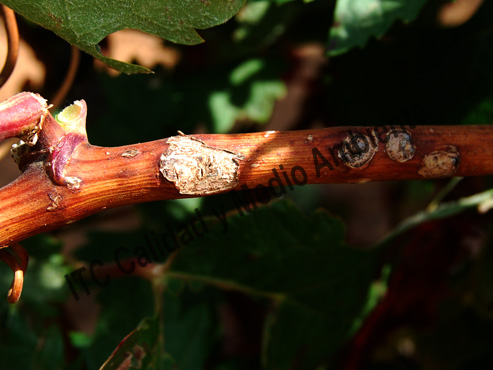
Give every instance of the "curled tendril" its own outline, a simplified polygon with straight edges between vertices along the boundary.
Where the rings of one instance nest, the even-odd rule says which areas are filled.
[[[7,35],[8,48],[7,51],[7,56],[4,67],[0,73],[0,87],[3,86],[10,76],[14,68],[17,61],[19,50],[19,34],[16,20],[14,11],[4,5],[0,5],[0,12],[3,16]]]
[[[7,296],[7,301],[10,303],[16,303],[19,299],[21,295],[23,286],[24,278],[24,274],[27,268],[28,264],[28,252],[19,244],[6,248],[0,250],[0,259],[8,265],[12,269],[14,276],[11,286]]]

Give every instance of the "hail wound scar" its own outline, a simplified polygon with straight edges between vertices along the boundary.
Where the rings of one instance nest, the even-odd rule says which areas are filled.
[[[425,178],[434,178],[449,177],[454,175],[458,169],[460,156],[458,150],[455,146],[449,145],[443,148],[425,155],[422,161],[420,168],[417,173]]]
[[[70,190],[79,190],[81,185],[82,181],[80,178],[73,176],[66,176],[64,179],[67,186]]]
[[[373,146],[371,138],[369,136],[359,133],[353,134],[351,131],[350,134],[342,141],[341,146],[338,152],[338,157],[342,160],[343,164],[350,168],[357,168],[362,169],[368,166],[368,165],[378,151],[378,146]]]
[[[386,151],[390,159],[399,162],[405,162],[413,158],[415,153],[415,146],[413,145],[411,136],[409,132],[402,130],[395,133],[394,135],[391,131],[387,134]]]
[[[51,212],[56,210],[59,206],[59,202],[63,199],[62,198],[59,194],[48,194],[49,200],[50,198],[51,203],[46,209],[46,210]]]
[[[174,183],[180,194],[193,195],[204,195],[216,193],[235,188],[238,183],[238,176],[239,160],[244,158],[241,155],[224,149],[214,148],[207,145],[201,141],[189,136],[182,135],[169,138],[166,142],[169,146],[166,152],[161,155],[160,160],[160,171],[165,179]]]
[[[135,149],[129,149],[122,153],[122,157],[131,158],[132,158],[140,154],[140,151]]]

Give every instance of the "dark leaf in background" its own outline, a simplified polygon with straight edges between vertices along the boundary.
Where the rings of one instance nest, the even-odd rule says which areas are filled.
[[[327,363],[347,338],[366,301],[369,286],[375,276],[377,251],[367,252],[355,250],[344,245],[343,239],[344,233],[342,224],[338,220],[324,212],[317,212],[305,219],[295,207],[284,202],[278,202],[269,207],[258,209],[250,215],[234,215],[227,219],[227,232],[223,233],[223,227],[218,225],[203,237],[182,249],[173,263],[168,277],[200,282],[237,291],[256,297],[268,298],[272,306],[264,327],[263,350],[263,361],[266,368],[290,368],[295,365],[308,369]]]

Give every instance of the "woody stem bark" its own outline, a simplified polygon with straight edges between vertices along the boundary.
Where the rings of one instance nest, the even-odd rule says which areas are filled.
[[[268,186],[290,187],[299,184],[352,183],[380,180],[400,180],[460,176],[471,176],[493,174],[493,147],[482,143],[493,141],[493,128],[488,126],[422,126],[409,128],[337,127],[304,131],[214,135],[192,135],[206,147],[236,153],[234,183],[211,193],[252,189],[255,197],[273,194]],[[192,194],[164,177],[162,171],[162,155],[180,160],[167,139],[119,147],[101,147],[90,145],[80,132],[74,134],[72,129],[55,127],[59,124],[48,114],[41,130],[39,141],[22,163],[23,174],[13,182],[0,190],[0,247],[6,247],[36,234],[52,230],[103,210],[128,204],[205,195],[210,193]],[[205,152],[195,154],[198,161],[204,160],[212,169],[215,165],[206,161],[214,156]],[[218,168],[207,176],[224,175],[224,169]],[[197,175],[197,183],[208,180]]]

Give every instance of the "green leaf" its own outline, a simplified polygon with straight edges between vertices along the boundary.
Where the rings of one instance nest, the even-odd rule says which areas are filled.
[[[268,1],[261,1],[257,2],[248,2],[244,8],[235,16],[237,26],[233,33],[232,37],[238,47],[244,52],[264,50],[276,42],[290,27],[293,21],[300,13],[300,6],[297,4],[289,4],[292,6],[280,6]]]
[[[364,47],[371,37],[381,37],[397,19],[401,19],[407,22],[412,21],[417,15],[427,0],[400,1],[392,0],[338,0],[336,6],[334,23],[330,31],[329,51],[329,55],[334,56],[344,53],[357,46]]]
[[[235,215],[228,218],[227,231],[224,233],[224,225],[207,228],[207,233],[195,242],[188,245],[180,251],[167,275],[167,279],[176,279],[207,284],[230,290],[235,290],[254,297],[263,297],[273,304],[264,326],[263,360],[265,368],[292,368],[295,364],[303,369],[310,369],[331,361],[331,357],[344,343],[353,330],[355,321],[361,319],[361,314],[368,311],[368,292],[376,266],[377,251],[367,252],[349,248],[343,243],[344,229],[339,220],[321,211],[306,218],[293,206],[283,202],[277,202],[269,207],[263,207],[246,216]]]
[[[242,63],[232,70],[229,76],[229,83],[224,89],[213,91],[209,97],[209,104],[215,131],[221,133],[228,132],[237,120],[250,120],[259,123],[264,123],[268,121],[272,114],[275,102],[286,94],[286,87],[283,81],[279,80],[279,70],[272,68],[276,65],[261,59],[251,59]]]
[[[71,1],[51,0],[7,0],[3,3],[28,19],[52,31],[62,38],[105,63],[113,68],[126,73],[137,73],[150,72],[146,68],[112,59],[102,55],[98,43],[111,33],[128,28],[141,30],[176,43],[191,45],[204,41],[197,33],[195,29],[206,29],[224,23],[239,11],[244,4],[244,0],[135,0],[130,2],[125,0],[102,1],[96,0],[75,0]]]
[[[164,310],[163,314],[164,324],[164,350],[171,355],[176,363],[178,369],[183,370],[203,369],[207,368],[206,362],[212,351],[219,337],[217,334],[217,320],[213,317],[217,307],[208,303],[218,294],[212,293],[213,289],[205,289],[200,292],[193,292],[189,289],[185,289],[177,295],[170,293],[169,286],[163,296],[164,302]]]

